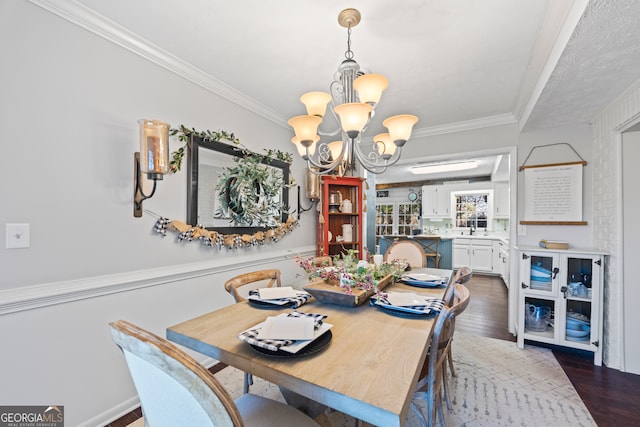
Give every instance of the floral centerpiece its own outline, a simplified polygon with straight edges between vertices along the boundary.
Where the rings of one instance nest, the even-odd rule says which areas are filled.
[[[333,266],[314,265],[312,257],[305,259],[297,257],[297,263],[305,270],[311,283],[303,288],[320,301],[345,305],[360,305],[371,295],[380,294],[382,289],[398,278],[404,271],[407,264],[395,261],[377,266],[366,261],[357,259],[358,250],[347,250],[346,253],[333,257]]]

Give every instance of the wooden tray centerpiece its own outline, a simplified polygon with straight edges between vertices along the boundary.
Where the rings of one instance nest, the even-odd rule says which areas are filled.
[[[347,306],[357,306],[363,304],[370,296],[375,294],[390,284],[402,274],[406,265],[395,263],[390,264],[384,263],[379,266],[362,261],[358,261],[354,256],[357,251],[351,250],[342,255],[342,260],[339,256],[334,258],[332,266],[317,266],[313,264],[313,257],[305,260],[298,258],[297,262],[309,275],[310,283],[303,288],[320,302]]]

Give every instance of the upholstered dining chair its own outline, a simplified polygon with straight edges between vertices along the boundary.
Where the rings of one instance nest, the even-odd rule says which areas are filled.
[[[384,261],[406,260],[412,268],[426,267],[426,255],[424,250],[420,244],[410,240],[402,240],[393,242],[387,249],[384,255]]]
[[[246,301],[249,290],[245,292],[239,291],[240,288],[247,289],[254,289],[260,287],[281,287],[281,272],[277,269],[262,270],[240,274],[227,280],[224,285],[226,290],[232,295],[236,303]],[[244,373],[244,393],[248,393],[250,385],[253,385],[253,376],[249,373]]]
[[[109,324],[113,339],[123,352],[141,402],[145,426],[162,427],[189,426],[210,427],[269,426],[275,427],[288,426],[307,426],[320,427],[317,423],[295,408],[274,400],[251,394],[245,394],[234,401],[227,391],[212,374],[189,355],[170,342],[129,322],[121,320]]]
[[[454,302],[452,306],[446,306],[438,315],[434,329],[427,358],[421,372],[412,403],[412,408],[417,414],[422,426],[434,426],[439,415],[441,425],[445,425],[442,410],[442,391],[445,386],[446,379],[445,374],[448,353],[453,339],[454,329],[454,319],[462,313],[468,305],[470,298],[469,289],[458,283],[454,283]],[[426,418],[420,411],[415,403],[415,399],[424,399],[427,409]]]

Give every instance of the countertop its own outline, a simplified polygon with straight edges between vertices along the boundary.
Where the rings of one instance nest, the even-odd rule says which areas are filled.
[[[446,235],[448,236],[443,235],[431,234],[421,234],[417,235],[386,235],[382,237],[392,239],[398,238],[399,239],[405,239],[432,240],[435,238],[439,238],[442,240],[450,240],[456,236],[450,235]]]
[[[444,234],[434,234],[404,235],[390,235],[384,236],[384,238],[391,239],[397,238],[400,239],[406,239],[427,240],[439,237],[442,240],[451,240],[460,238],[464,239],[498,240],[508,244],[509,240],[508,235],[502,234],[489,233],[488,235],[484,235],[482,231],[480,234],[475,234],[471,235],[467,234],[457,234],[454,232]]]
[[[504,242],[508,244],[509,242],[509,238],[507,235],[495,234],[490,234],[486,235],[482,234],[475,235],[477,234],[471,235],[457,235],[453,234],[449,236],[454,239],[459,238],[468,239],[489,240],[498,240]]]

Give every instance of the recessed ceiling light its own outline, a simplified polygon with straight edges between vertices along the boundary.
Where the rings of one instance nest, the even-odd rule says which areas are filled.
[[[464,162],[460,162],[440,164],[431,164],[414,166],[410,167],[411,172],[415,174],[427,174],[445,172],[457,171],[464,170],[473,169],[478,167],[478,161],[466,161]]]

